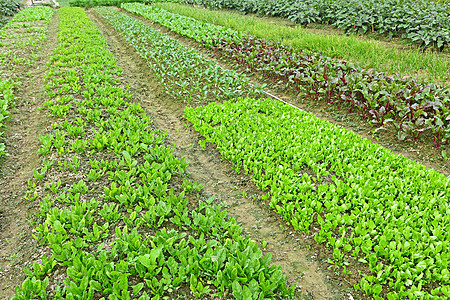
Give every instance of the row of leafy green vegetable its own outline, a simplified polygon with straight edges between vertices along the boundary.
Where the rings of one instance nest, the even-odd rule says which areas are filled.
[[[110,7],[101,7],[94,9],[113,26],[136,49],[140,56],[147,60],[150,66],[169,94],[178,97],[181,93],[183,101],[190,103],[194,101],[201,104],[211,98],[215,99],[230,99],[234,97],[256,94],[255,88],[249,88],[249,81],[245,76],[234,71],[224,69],[214,62],[206,59],[196,50],[188,48],[179,42],[133,18],[122,13]]]
[[[186,107],[185,116],[205,138],[206,142],[216,144],[223,157],[233,163],[236,169],[250,175],[257,186],[268,193],[263,197],[296,230],[313,233],[315,241],[325,244],[333,249],[333,259],[329,262],[347,273],[350,262],[358,260],[368,265],[373,274],[364,276],[357,287],[376,299],[430,299],[447,299],[450,295],[450,273],[449,269],[450,247],[450,179],[431,169],[398,155],[343,128],[320,119],[309,113],[297,110],[270,99],[241,98],[220,104],[214,103],[196,108]]]
[[[294,22],[306,25],[310,23],[316,23],[329,24],[350,33],[365,34],[371,32],[376,32],[390,37],[401,37],[409,40],[414,43],[418,43],[427,46],[434,45],[441,50],[450,43],[450,3],[437,3],[427,0],[423,1],[403,0],[379,0],[357,1],[331,0],[327,1],[313,0],[306,1],[298,0],[284,0],[278,1],[262,0],[187,0],[182,2],[218,9],[225,8],[238,10],[245,13],[252,13],[287,18]]]
[[[331,59],[315,52],[298,50],[265,40],[259,39],[218,26],[168,12],[162,9],[133,3],[121,5],[124,9],[143,16],[168,28],[184,36],[191,38],[222,55],[234,60],[252,72],[259,71],[267,78],[305,95],[314,100],[324,99],[327,103],[331,103],[348,108],[349,112],[356,112],[376,126],[392,129],[400,139],[410,138],[416,142],[420,136],[431,136],[436,147],[449,142],[450,134],[450,89],[437,86],[433,84],[423,85],[410,78],[403,78],[399,75],[390,76],[371,70],[365,70],[354,64]]]
[[[14,0],[2,0],[0,3],[0,27],[4,26],[8,21],[8,17],[12,17],[13,16],[20,11],[21,8],[23,8],[23,5]]]
[[[39,201],[39,223],[34,237],[48,249],[39,263],[34,263],[32,270],[26,270],[27,279],[16,290],[15,299],[98,299],[169,299],[187,293],[182,287],[186,287],[197,298],[213,296],[232,296],[237,299],[258,299],[285,298],[292,295],[294,287],[288,288],[280,266],[270,266],[271,254],[263,255],[258,245],[248,237],[241,236],[242,228],[221,207],[211,203],[212,199],[201,201],[198,195],[202,187],[188,178],[186,161],[175,157],[173,149],[166,144],[164,133],[154,127],[150,116],[137,104],[132,102],[133,97],[120,78],[122,72],[107,49],[107,41],[81,8],[63,8],[57,11],[60,19],[58,39],[47,75],[46,94],[48,98],[45,104],[55,121],[51,132],[40,137],[42,144],[39,153],[44,156],[41,168],[33,170],[34,180],[29,180],[29,201]]]
[[[42,46],[42,42],[47,38],[48,26],[53,15],[53,10],[48,7],[30,7],[21,11],[17,14],[4,26],[0,32],[0,77],[8,79],[12,78],[16,80],[20,73],[26,73],[32,64]]]
[[[0,138],[2,138],[4,126],[6,121],[10,114],[10,108],[14,105],[15,99],[14,92],[13,92],[15,85],[11,80],[0,80]],[[0,140],[0,160],[6,155],[6,147],[4,143]]]
[[[0,30],[0,61],[1,65],[0,70],[0,139],[6,122],[10,114],[10,109],[14,106],[15,100],[15,92],[20,85],[16,69],[21,67],[22,63],[24,62],[24,58],[19,56],[23,48],[27,45],[33,45],[32,50],[37,52],[41,47],[43,39],[45,39],[48,25],[53,13],[52,9],[46,8],[26,8],[9,20],[9,23]],[[0,159],[4,157],[6,153],[6,147],[4,143],[0,141]],[[38,30],[34,28],[33,21],[40,20],[44,21],[43,27]],[[30,67],[35,58],[26,58],[26,67]],[[28,29],[25,34],[18,31],[24,28]]]

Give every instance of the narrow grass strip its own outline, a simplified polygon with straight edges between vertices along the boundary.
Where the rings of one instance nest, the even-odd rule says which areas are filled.
[[[433,53],[420,53],[420,50],[400,50],[377,41],[357,38],[356,36],[326,35],[316,34],[300,27],[288,27],[271,23],[270,21],[251,16],[247,16],[234,12],[216,11],[205,9],[174,3],[156,3],[152,5],[166,9],[171,12],[195,18],[195,19],[231,28],[241,32],[247,33],[259,38],[263,38],[277,42],[300,49],[308,50],[323,51],[324,55],[357,63],[368,69],[373,68],[378,71],[393,74],[399,73],[404,75],[408,74],[430,82],[441,83],[450,80],[450,59],[445,55],[440,55]]]

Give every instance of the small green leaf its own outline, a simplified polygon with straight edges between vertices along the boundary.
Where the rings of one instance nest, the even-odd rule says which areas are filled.
[[[236,299],[241,300],[245,299],[244,298],[243,291],[241,285],[237,282],[239,281],[234,281],[232,284],[233,295]]]
[[[132,285],[133,295],[134,295],[138,294],[142,289],[144,287],[144,283],[140,282],[142,283],[137,284],[133,286]]]

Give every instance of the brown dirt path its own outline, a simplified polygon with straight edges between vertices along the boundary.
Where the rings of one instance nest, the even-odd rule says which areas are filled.
[[[37,58],[26,77],[21,73],[22,83],[19,89],[15,106],[5,134],[5,138],[9,155],[1,165],[0,190],[0,299],[10,299],[14,294],[14,287],[24,279],[23,269],[32,265],[40,256],[39,246],[36,240],[31,236],[33,227],[29,220],[33,218],[37,203],[24,200],[28,186],[28,179],[33,177],[32,169],[39,165],[40,160],[37,151],[40,145],[38,137],[42,133],[47,118],[38,109],[42,106],[43,98],[44,75],[47,69],[46,64],[56,44],[58,18],[56,12],[50,24],[47,38]]]
[[[290,282],[297,283],[298,289],[303,295],[301,299],[361,299],[362,295],[357,295],[352,288],[355,280],[342,278],[333,282],[333,273],[324,270],[327,265],[323,263],[322,258],[323,249],[307,250],[304,242],[304,238],[297,233],[281,229],[280,225],[286,224],[279,216],[271,212],[269,208],[259,200],[262,193],[251,181],[250,177],[235,173],[229,163],[222,161],[219,153],[212,148],[206,149],[201,148],[198,143],[200,135],[192,129],[185,126],[186,121],[183,117],[184,104],[178,100],[167,96],[145,61],[135,51],[105,20],[91,10],[87,14],[98,26],[108,41],[110,50],[116,57],[116,63],[121,67],[135,97],[135,101],[140,103],[154,118],[157,127],[168,133],[169,142],[175,145],[177,155],[188,159],[190,163],[188,169],[193,179],[199,183],[205,185],[204,192],[207,196],[213,196],[227,208],[228,212],[236,217],[243,227],[246,233],[260,242],[264,239],[268,242],[266,250],[272,253],[274,262],[281,265]]]

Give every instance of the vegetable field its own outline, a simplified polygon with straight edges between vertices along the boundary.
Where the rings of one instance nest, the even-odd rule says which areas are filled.
[[[450,183],[447,153],[450,140],[450,89],[445,83],[375,70],[310,49],[300,49],[271,38],[267,38],[171,12],[155,4],[87,1],[72,1],[73,8],[25,7],[0,30],[0,250],[0,299],[356,299],[450,299]],[[391,18],[372,20],[370,14],[384,15],[392,1],[370,1],[355,7],[352,2],[302,3],[291,1],[189,1],[212,8],[233,8],[244,12],[286,17],[300,23],[323,22],[362,33],[372,30],[391,35],[403,35],[412,41],[439,48],[447,47],[447,4],[398,2],[396,24]],[[423,21],[433,13],[436,20]],[[358,21],[351,16],[358,10]]]

